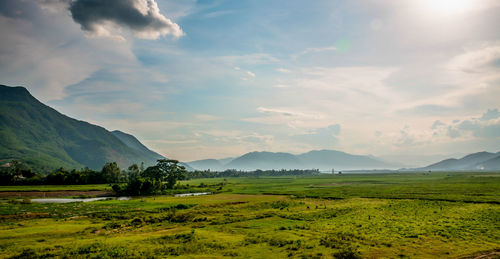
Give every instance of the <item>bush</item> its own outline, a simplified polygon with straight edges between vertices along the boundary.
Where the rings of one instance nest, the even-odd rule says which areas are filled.
[[[122,187],[118,184],[114,184],[113,186],[112,184],[112,190],[116,193],[120,193],[122,191]]]
[[[130,225],[137,227],[138,226],[142,225],[144,222],[142,218],[134,218],[130,223]]]
[[[286,202],[287,201],[283,201],[279,200],[281,201],[276,201],[272,203],[271,202],[271,207],[275,209],[281,209],[286,208],[290,206],[290,203]]]
[[[39,257],[36,252],[32,249],[30,248],[26,248],[28,249],[24,249],[22,253],[16,256],[12,257],[17,259],[17,258],[21,259],[22,258],[24,259],[39,258]]]
[[[349,247],[345,249],[335,253],[333,255],[334,258],[351,259],[360,259],[362,258],[360,254]]]

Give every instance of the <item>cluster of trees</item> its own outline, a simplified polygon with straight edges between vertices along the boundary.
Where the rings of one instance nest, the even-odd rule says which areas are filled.
[[[17,161],[13,161],[0,168],[0,185],[55,184],[59,185],[64,184],[114,184],[113,188],[118,194],[131,195],[143,195],[160,194],[165,192],[169,189],[173,189],[178,180],[184,179],[187,172],[183,166],[179,166],[177,160],[160,159],[156,164],[145,169],[142,163],[140,167],[136,164],[129,166],[127,170],[121,170],[116,162],[106,163],[100,172],[87,168],[68,171],[63,168],[58,169],[45,176],[35,173],[28,167],[24,164]]]
[[[25,185],[48,184],[54,184],[58,185],[67,184],[91,184],[114,183],[126,181],[127,176],[127,172],[122,172],[115,162],[105,164],[101,170],[97,171],[87,168],[79,170],[74,169],[69,171],[61,167],[45,176],[32,171],[26,164],[17,161],[13,161],[0,168],[0,183],[3,185]]]
[[[76,170],[66,171],[65,169],[61,168],[49,174],[45,178],[45,184],[94,184],[111,183],[115,183],[120,182],[124,180],[124,175],[116,163],[117,162],[112,162],[104,165],[101,171],[95,171],[88,168],[85,168],[81,170]]]
[[[22,184],[35,184],[41,182],[44,178],[38,174],[34,173],[30,167],[15,160],[0,167],[0,183],[3,185],[12,185],[17,183],[22,182]]]
[[[113,184],[113,189],[116,193],[120,194],[137,196],[138,195],[143,195],[160,194],[164,193],[169,189],[173,189],[178,180],[186,179],[185,178],[187,171],[183,166],[178,165],[178,161],[176,160],[160,159],[162,160],[158,160],[157,164],[140,171],[136,164],[129,167],[129,175],[127,183],[125,185]]]
[[[320,174],[319,169],[313,169],[301,170],[297,169],[289,170],[281,169],[283,170],[259,170],[247,172],[248,171],[240,171],[232,169],[231,170],[219,171],[209,171],[211,170],[200,171],[186,172],[186,179],[208,178],[212,178],[239,177],[249,177],[272,176],[292,176],[311,175]]]
[[[48,184],[113,184],[113,189],[117,194],[124,195],[142,195],[163,194],[174,188],[178,180],[201,178],[251,177],[270,176],[290,176],[313,175],[321,173],[317,169],[303,170],[258,170],[249,172],[233,170],[228,170],[216,172],[208,170],[188,172],[184,167],[179,165],[177,160],[159,159],[156,165],[145,168],[142,163],[140,167],[136,164],[131,165],[127,169],[122,171],[119,167],[116,162],[106,163],[100,171],[96,171],[88,168],[68,171],[63,168],[60,168],[53,172],[43,176],[34,172],[24,164],[14,161],[5,166],[0,168],[0,184],[5,185]]]

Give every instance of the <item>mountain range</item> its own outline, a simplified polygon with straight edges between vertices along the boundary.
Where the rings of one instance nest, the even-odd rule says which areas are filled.
[[[381,159],[371,156],[354,155],[339,151],[331,150],[315,150],[305,153],[296,155],[282,152],[275,153],[271,152],[250,152],[236,158],[214,159],[208,159],[192,161],[186,163],[191,167],[198,170],[206,170],[219,171],[229,169],[243,170],[247,171],[261,169],[261,170],[276,169],[320,169],[321,171],[340,170],[389,169],[396,169],[404,166],[400,164],[387,162]],[[496,171],[500,170],[500,152],[496,153],[486,152],[477,152],[465,156],[459,159],[453,158],[445,159],[439,162],[423,167],[407,169],[399,169],[405,171]]]
[[[339,151],[331,150],[316,150],[297,155],[280,152],[253,152],[247,153],[239,157],[232,159],[224,159],[220,160],[212,159],[199,160],[186,163],[197,170],[217,170],[234,169],[247,171],[260,169],[264,170],[271,169],[317,169],[330,171],[333,169],[337,170],[356,169],[388,169],[401,167],[400,165],[386,162],[374,157],[370,156],[353,155]]]
[[[11,87],[0,84],[0,165],[17,159],[38,171],[47,172],[63,166],[68,169],[86,167],[99,170],[106,162],[117,162],[121,168],[125,168],[134,163],[139,164],[144,161],[145,166],[156,164],[156,160],[164,157],[148,148],[133,136],[118,130],[109,131],[102,127],[71,118],[42,103],[35,98],[23,87]],[[271,169],[319,169],[323,171],[340,170],[385,169],[396,169],[404,165],[387,162],[372,156],[355,155],[333,150],[314,150],[306,153],[296,155],[282,152],[251,152],[235,158],[213,159],[199,160],[181,164],[189,170],[204,170],[209,169],[215,171],[230,169],[244,170]],[[463,170],[500,170],[500,153],[478,152],[463,157],[459,159],[452,158],[443,160],[425,167],[409,169],[407,170],[429,170],[440,171]]]
[[[452,158],[443,160],[441,161],[419,169],[421,170],[444,171],[458,170],[462,171],[467,170],[490,170],[488,171],[496,170],[500,170],[500,152],[496,153],[484,152],[477,152],[465,156],[459,159]]]
[[[71,118],[42,103],[35,98],[23,87],[11,87],[0,84],[0,164],[13,160],[18,160],[27,164],[34,169],[46,172],[58,167],[75,168],[88,167],[94,169],[99,169],[107,162],[116,161],[120,167],[125,168],[134,163],[144,162],[146,166],[154,164],[157,159],[163,158],[163,156],[149,149],[137,140],[134,136],[118,131],[111,132],[102,127]]]

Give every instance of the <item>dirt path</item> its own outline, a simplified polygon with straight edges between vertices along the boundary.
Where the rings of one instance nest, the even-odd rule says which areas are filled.
[[[481,254],[477,254],[472,256],[465,257],[462,259],[495,259],[500,258],[500,249],[495,249],[497,250],[485,252]]]

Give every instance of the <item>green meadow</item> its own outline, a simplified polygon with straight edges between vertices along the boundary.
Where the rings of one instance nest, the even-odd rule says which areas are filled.
[[[223,178],[198,179],[180,182],[195,189],[210,190],[212,195],[185,197],[161,196],[136,198],[121,201],[111,200],[82,203],[42,204],[11,197],[3,198],[0,203],[0,258],[160,258],[167,257],[190,258],[271,258],[472,258],[483,255],[492,258],[498,257],[500,252],[500,173],[449,173],[354,174],[293,177]],[[0,187],[0,192],[12,191],[107,190],[110,186],[100,185],[87,188],[83,186],[40,186]]]

